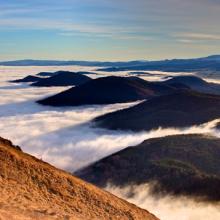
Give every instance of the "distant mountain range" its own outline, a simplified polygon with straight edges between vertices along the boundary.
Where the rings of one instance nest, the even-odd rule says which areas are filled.
[[[77,172],[76,174],[83,179],[99,186],[104,187],[110,184],[122,187],[133,186],[148,183],[153,183],[153,193],[160,194],[168,193],[176,195],[186,195],[200,198],[206,200],[220,201],[220,168],[220,139],[212,136],[195,134],[191,134],[189,135],[177,135],[151,139],[147,140],[136,146],[127,148],[103,159]]]
[[[110,62],[92,61],[68,61],[50,60],[34,60],[28,59],[26,60],[22,60],[8,61],[4,61],[0,62],[0,67],[1,65],[4,66],[66,66],[71,65],[90,66],[108,67],[115,66],[119,67],[126,66],[131,66],[140,65],[148,61],[137,61],[119,62]]]
[[[208,71],[220,71],[220,55],[214,55],[216,56],[211,56],[202,58],[190,59],[175,59],[171,60],[153,61],[145,62],[141,64],[131,66],[131,65],[120,66],[114,65],[112,67],[99,69],[102,71],[112,72],[123,71],[157,71],[178,72],[187,72]]]
[[[9,220],[10,219],[18,220],[19,219],[25,220],[30,219],[43,219],[47,220],[58,219],[89,220],[108,220],[115,219],[126,220],[130,219],[137,220],[158,220],[155,216],[146,211],[115,196],[75,177],[68,173],[58,169],[30,155],[23,153],[20,147],[13,145],[10,141],[0,138],[0,187],[1,191],[0,202],[0,218]]]
[[[70,61],[48,60],[32,60],[30,59],[24,60],[6,61],[0,62],[0,65],[7,66],[58,66],[73,65],[90,66],[105,67],[109,67],[101,70],[109,71],[138,70],[150,70],[173,71],[187,71],[210,70],[220,70],[220,55],[214,55],[208,57],[189,59],[176,59],[156,61],[138,61],[110,62],[88,61]]]

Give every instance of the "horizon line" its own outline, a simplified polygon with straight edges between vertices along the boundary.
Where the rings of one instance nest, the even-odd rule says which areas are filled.
[[[214,56],[220,56],[220,52],[219,54],[210,54],[202,56],[198,56],[178,58],[171,58],[155,59],[143,59],[125,60],[86,60],[68,59],[42,59],[44,58],[40,59],[36,58],[37,59],[31,58],[18,59],[10,60],[0,60],[0,63],[9,62],[27,61],[42,61],[59,62],[97,62],[101,63],[108,62],[143,62],[163,61],[168,60],[180,60],[195,59],[206,58]]]

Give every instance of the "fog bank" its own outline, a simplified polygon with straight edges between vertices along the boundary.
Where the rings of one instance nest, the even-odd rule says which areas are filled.
[[[129,186],[122,188],[111,186],[109,185],[106,190],[128,201],[153,213],[162,220],[220,220],[220,204],[215,204],[195,201],[192,199],[185,197],[174,197],[170,196],[158,197],[153,196],[150,192],[150,184],[145,184],[137,186]]]

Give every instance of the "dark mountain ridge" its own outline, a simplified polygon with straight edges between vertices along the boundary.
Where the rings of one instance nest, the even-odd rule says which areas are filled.
[[[173,78],[163,82],[165,83],[163,84],[167,85],[182,84],[186,86],[195,91],[204,93],[215,94],[220,95],[220,85],[218,84],[213,83],[209,83],[204,80],[203,79],[196,76],[190,75],[186,76],[179,76],[173,77]]]
[[[51,72],[41,72],[36,75],[39,76],[53,76],[60,73],[61,72],[69,72],[71,71],[65,71],[59,70],[61,71]],[[94,74],[94,75],[97,73],[85,71],[80,71],[78,72],[71,72],[73,73],[81,74],[86,75],[90,75]]]
[[[37,76],[41,76],[46,77],[54,76],[56,73],[57,72],[41,72],[37,73]]]
[[[42,79],[42,78],[35,76],[30,75],[25,77],[24,78],[11,81],[9,82],[15,83],[30,82],[36,82]]]
[[[108,183],[118,186],[122,186],[137,185],[147,183],[154,183],[153,192],[158,194],[158,192],[164,194],[168,193],[176,195],[186,195],[201,198],[205,200],[220,201],[220,190],[219,186],[220,182],[220,159],[220,139],[206,135],[191,134],[189,135],[177,135],[150,139],[145,141],[139,145],[133,147],[129,147],[105,158],[77,172],[76,174],[87,181],[102,187],[105,187]]]
[[[193,125],[197,125],[211,121],[220,117],[220,96],[200,93],[195,92],[188,90],[153,98],[147,101],[141,103],[133,107],[127,109],[121,110],[98,117],[94,121],[96,126],[103,127],[109,129],[118,130],[127,130],[140,131],[147,130],[156,129],[160,127],[164,128],[173,127],[178,127],[178,128],[191,126]]]
[[[32,84],[32,86],[41,87],[60,86],[68,86],[79,85],[87,82],[92,79],[91,78],[85,75],[72,72],[66,71],[58,71],[52,76],[48,78],[44,78],[35,83]]]
[[[39,101],[37,102],[44,105],[59,106],[74,106],[78,105],[99,104],[108,104],[128,102],[146,99],[156,96],[167,94],[173,92],[177,89],[169,85],[164,85],[160,83],[154,83],[148,82],[137,77],[123,77],[109,76],[95,79],[88,82],[84,84],[70,89],[54,96]]]

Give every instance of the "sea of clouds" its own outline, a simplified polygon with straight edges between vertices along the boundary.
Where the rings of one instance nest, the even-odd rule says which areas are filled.
[[[70,71],[95,71],[96,68],[90,67],[68,66],[70,67],[0,67],[0,136],[12,140],[14,144],[20,145],[24,151],[67,171],[73,172],[98,160],[104,157],[130,146],[137,145],[146,139],[175,134],[202,133],[210,133],[216,136],[220,136],[219,131],[214,128],[219,119],[202,125],[183,129],[171,128],[166,129],[160,128],[147,132],[138,132],[111,131],[104,129],[94,128],[91,120],[103,114],[128,107],[136,104],[139,102],[110,105],[100,105],[77,107],[54,108],[39,105],[35,101],[67,89],[67,87],[61,87],[39,88],[32,87],[27,84],[12,84],[7,81],[12,80],[43,71],[72,70]],[[190,212],[191,200],[186,203],[184,199],[171,199],[167,205],[167,198],[162,198],[158,200],[156,205],[153,197],[148,197],[148,191],[142,191],[143,187],[138,187],[135,196],[131,201],[140,206],[146,208],[154,213],[163,220],[169,220],[176,219],[176,215],[181,220],[194,220],[197,218],[188,216],[180,218],[184,212]],[[165,73],[152,71],[144,78],[148,80],[161,80],[172,75],[181,75],[181,73]],[[110,191],[126,199],[125,193],[127,189],[115,189],[113,186]],[[97,75],[88,75],[94,77],[106,76],[109,73],[97,72]],[[111,73],[112,74],[128,76],[127,72]],[[203,220],[208,219],[202,215],[198,220]],[[198,210],[205,213],[202,205]],[[213,205],[211,210],[216,210]],[[176,209],[172,210],[174,204]],[[197,213],[196,209],[192,209]]]

